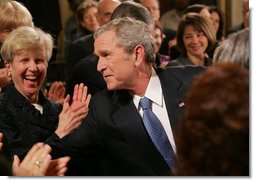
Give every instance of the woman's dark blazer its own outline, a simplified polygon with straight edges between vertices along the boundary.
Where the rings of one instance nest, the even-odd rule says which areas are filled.
[[[195,66],[188,57],[184,56],[181,56],[176,59],[171,61],[167,64],[167,67],[182,66]],[[212,59],[210,58],[205,58],[204,62],[205,60],[204,66],[207,67],[211,66],[212,64]]]
[[[58,116],[61,109],[61,106],[53,103],[46,99],[40,91],[39,100],[40,103],[43,107],[43,115],[15,88],[13,83],[9,83],[7,86],[6,91],[0,95],[0,130],[4,135],[7,144],[9,144],[4,147],[8,147],[11,155],[17,154],[21,160],[27,152],[32,146],[34,144],[38,142],[43,142],[50,143],[58,124]]]

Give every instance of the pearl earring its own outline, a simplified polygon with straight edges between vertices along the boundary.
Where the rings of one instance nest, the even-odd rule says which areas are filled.
[[[11,76],[11,72],[9,70],[8,75],[10,78]]]

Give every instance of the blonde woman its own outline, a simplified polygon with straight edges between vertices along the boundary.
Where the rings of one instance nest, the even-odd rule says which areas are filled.
[[[87,94],[87,88],[82,84],[78,85],[75,87],[71,105],[69,106],[70,96],[66,97],[63,104],[63,108],[61,110],[61,105],[49,101],[43,94],[41,90],[42,85],[47,73],[48,62],[52,54],[53,40],[50,35],[37,28],[26,26],[22,26],[12,31],[4,42],[1,51],[3,59],[7,62],[8,74],[12,80],[7,86],[5,92],[0,95],[0,130],[5,136],[12,155],[16,154],[22,159],[24,156],[33,145],[38,142],[44,142],[50,145],[54,140],[56,138],[63,137],[71,132],[80,125],[83,119],[87,115],[89,102],[91,96]]]

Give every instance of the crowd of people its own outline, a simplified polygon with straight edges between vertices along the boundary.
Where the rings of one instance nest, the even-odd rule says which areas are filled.
[[[161,15],[159,0],[141,0],[137,2],[132,0],[68,0],[69,4],[75,14],[67,22],[65,32],[65,56],[68,69],[66,83],[55,81],[47,88],[47,68],[53,54],[55,41],[53,35],[36,26],[29,10],[24,4],[14,0],[1,0],[0,5],[0,53],[1,57],[0,80],[0,155],[1,175],[24,176],[192,176],[250,176],[249,125],[249,61],[250,57],[249,42],[249,0],[242,0],[244,20],[240,27],[234,27],[227,33],[223,33],[224,23],[223,13],[218,7],[192,3],[188,0],[176,0],[176,8]]]

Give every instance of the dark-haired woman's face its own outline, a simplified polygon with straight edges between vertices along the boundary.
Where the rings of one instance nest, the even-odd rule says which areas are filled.
[[[208,39],[204,33],[205,32],[198,31],[192,26],[194,25],[187,25],[184,30],[183,39],[184,45],[186,49],[187,55],[197,56],[202,57],[204,54],[208,46]]]
[[[211,18],[213,26],[216,32],[216,34],[219,28],[220,18],[217,12],[215,11],[214,10],[211,14]]]

